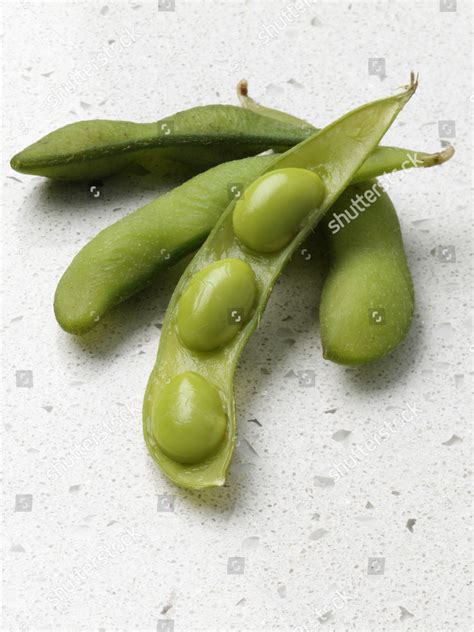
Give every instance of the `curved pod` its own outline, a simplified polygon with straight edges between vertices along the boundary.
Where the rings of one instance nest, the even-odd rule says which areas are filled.
[[[196,177],[132,213],[103,230],[80,250],[60,279],[54,298],[54,310],[57,321],[64,330],[73,334],[83,334],[92,329],[108,310],[145,287],[161,270],[166,269],[200,246],[214,226],[229,202],[230,196],[230,182],[246,186],[265,168],[272,164],[276,158],[269,156],[255,158],[249,158],[221,165]]]
[[[230,105],[211,105],[188,109],[154,123],[141,124],[125,121],[102,120],[80,121],[53,131],[11,158],[11,167],[21,173],[43,176],[59,180],[75,180],[101,178],[121,171],[131,165],[139,165],[150,171],[159,173],[177,163],[202,170],[223,162],[257,154],[273,147],[289,148],[311,135],[311,130],[306,129]]]
[[[243,248],[233,231],[233,214],[235,203],[230,204],[207,239],[182,276],[171,299],[161,333],[158,356],[147,386],[143,407],[143,427],[145,440],[151,455],[168,477],[182,487],[194,489],[223,485],[232,456],[236,438],[235,404],[233,390],[233,377],[238,358],[247,340],[258,324],[279,274],[296,249],[315,227],[319,220],[336,200],[370,152],[376,147],[385,132],[416,89],[414,81],[403,94],[365,105],[351,112],[276,159],[269,169],[306,168],[316,173],[324,183],[325,196],[319,208],[308,215],[298,233],[291,242],[276,253],[254,256]],[[255,275],[258,292],[258,301],[249,320],[229,343],[211,353],[193,351],[183,344],[174,325],[180,299],[189,281],[199,272],[215,262],[226,258],[237,258],[248,262]],[[219,390],[228,422],[224,439],[215,452],[200,462],[185,464],[172,459],[159,448],[153,433],[153,412],[163,394],[164,387],[179,375],[188,371],[194,372]],[[360,135],[353,132],[358,129],[362,131]]]

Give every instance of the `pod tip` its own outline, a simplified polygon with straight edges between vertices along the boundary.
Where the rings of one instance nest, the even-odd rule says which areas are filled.
[[[454,147],[451,145],[447,145],[444,149],[436,154],[435,154],[437,158],[437,164],[441,164],[447,161],[454,155],[455,151]]]
[[[240,96],[247,97],[248,95],[248,84],[247,80],[243,79],[238,82],[237,87],[237,94],[240,98]]]
[[[415,73],[414,71],[411,71],[410,76],[410,81],[409,88],[414,91],[418,88],[419,73]]]
[[[442,164],[448,161],[454,155],[455,151],[454,147],[452,145],[448,145],[439,152],[433,154],[429,154],[422,159],[423,167],[429,167]]]

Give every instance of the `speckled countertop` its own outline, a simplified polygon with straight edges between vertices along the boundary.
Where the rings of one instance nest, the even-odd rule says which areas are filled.
[[[470,1],[377,2],[177,1],[91,2],[3,2],[3,112],[4,380],[6,395],[4,422],[4,630],[306,631],[321,630],[464,632],[472,629],[469,519],[471,474],[469,398],[473,352],[469,299],[471,138],[469,120],[473,99],[471,79]],[[346,369],[322,360],[317,318],[321,266],[314,243],[311,259],[296,257],[281,278],[262,323],[242,357],[236,380],[240,441],[226,488],[199,493],[181,491],[165,480],[148,455],[142,438],[140,408],[144,387],[154,361],[162,319],[180,269],[162,275],[151,289],[118,308],[81,341],[62,332],[53,318],[52,299],[57,280],[76,251],[101,228],[161,193],[167,186],[139,176],[106,180],[97,197],[84,185],[58,185],[12,172],[8,157],[46,133],[69,122],[87,118],[113,118],[148,122],[197,104],[235,103],[234,85],[245,76],[256,99],[322,124],[359,104],[388,94],[406,81],[411,68],[420,72],[420,90],[389,132],[386,142],[435,152],[443,139],[456,145],[456,158],[441,168],[398,175],[389,191],[399,211],[417,294],[416,316],[409,338],[386,360],[363,369]],[[366,443],[385,423],[391,438],[370,451]],[[312,379],[300,380],[302,370]]]

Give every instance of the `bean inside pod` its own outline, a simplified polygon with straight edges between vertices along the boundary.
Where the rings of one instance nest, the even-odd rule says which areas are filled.
[[[233,229],[238,239],[248,248],[263,253],[276,252],[287,245],[297,233],[304,219],[321,205],[324,195],[324,184],[318,175],[306,169],[290,168],[288,169],[277,169],[259,178],[246,189],[245,194],[236,204],[233,214]]]
[[[250,264],[240,259],[228,258],[211,263],[192,277],[178,302],[176,316],[176,327],[182,343],[193,352],[206,352],[221,348],[232,340],[247,322],[257,295],[256,277]],[[244,245],[262,253],[279,251],[291,241],[304,218],[318,208],[324,196],[324,186],[318,175],[305,169],[291,168],[272,171],[260,177],[246,190],[244,198],[237,203],[233,211],[234,227],[237,236]],[[153,406],[152,416],[153,432],[157,445],[168,457],[181,464],[197,463],[214,454],[224,437],[227,420],[217,388],[197,373],[188,371],[176,376],[162,389]]]

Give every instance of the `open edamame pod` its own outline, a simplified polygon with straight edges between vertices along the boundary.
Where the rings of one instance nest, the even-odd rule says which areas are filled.
[[[52,132],[14,156],[11,161],[12,168],[21,173],[44,176],[59,180],[75,180],[101,178],[117,173],[134,164],[140,165],[152,172],[159,172],[173,164],[182,164],[202,170],[227,161],[257,154],[273,147],[291,147],[308,137],[313,130],[280,121],[232,105],[210,105],[189,109],[153,123],[141,124],[124,121],[100,120],[82,121],[71,124]]]
[[[376,180],[348,187],[321,223],[326,244],[329,270],[324,283],[320,306],[320,329],[324,357],[340,364],[355,365],[367,363],[381,358],[394,349],[405,338],[410,326],[414,309],[414,294],[413,285],[404,250],[399,221],[391,200]],[[370,197],[370,202],[360,214],[348,216],[356,201]]]
[[[233,377],[238,358],[247,340],[258,324],[277,278],[287,261],[346,187],[359,167],[378,144],[381,138],[416,89],[416,82],[413,76],[410,86],[401,94],[365,105],[349,113],[276,159],[238,202],[230,204],[182,276],[171,299],[162,329],[157,359],[146,389],[143,410],[144,439],[152,456],[167,476],[180,486],[193,489],[223,485],[235,444],[236,430]],[[207,348],[207,334],[202,333],[205,350],[197,347],[182,330],[181,323],[186,320],[186,313],[181,313],[183,300],[200,307],[192,338],[199,340],[204,325],[212,319],[214,332],[223,332],[222,343],[216,348]],[[257,241],[249,241],[245,223],[247,218],[258,231]],[[285,203],[290,193],[298,210],[295,220],[291,220],[292,207]],[[226,334],[230,325],[235,325],[232,338]],[[256,299],[249,310],[250,297],[255,293]],[[217,274],[216,267],[219,263],[225,269]],[[303,181],[302,170],[310,172]],[[243,274],[241,266],[251,269]],[[272,223],[279,225],[275,234]],[[268,212],[268,203],[275,213]],[[222,431],[222,418],[226,428]]]

